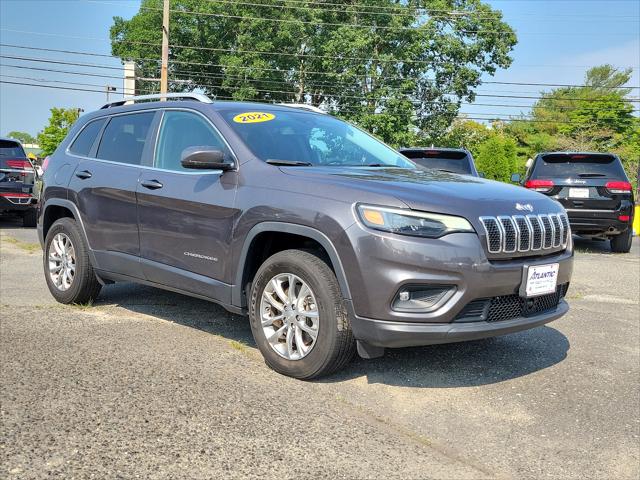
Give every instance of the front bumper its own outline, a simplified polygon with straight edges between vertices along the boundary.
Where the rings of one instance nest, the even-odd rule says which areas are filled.
[[[351,293],[349,304],[354,337],[361,342],[380,347],[399,347],[454,342],[505,334],[534,327],[552,321],[566,313],[568,306],[561,296],[552,307],[527,316],[520,312],[497,321],[487,317],[479,321],[460,320],[466,307],[473,302],[494,298],[518,298],[525,266],[559,263],[557,285],[570,284],[573,267],[573,253],[571,241],[564,251],[545,255],[499,260],[488,260],[479,236],[471,233],[455,233],[436,239],[417,238],[369,231],[356,224],[345,231],[337,244],[340,248],[339,253],[347,275]],[[417,312],[398,311],[393,308],[393,303],[399,290],[415,285],[422,286],[449,285],[456,291],[433,311]]]
[[[519,317],[508,320],[492,322],[450,323],[442,324],[394,322],[376,320],[355,316],[351,320],[351,324],[354,335],[359,341],[378,347],[396,348],[468,341],[514,333],[543,325],[557,319],[568,312],[569,307],[566,301],[562,300],[555,309],[532,317]]]

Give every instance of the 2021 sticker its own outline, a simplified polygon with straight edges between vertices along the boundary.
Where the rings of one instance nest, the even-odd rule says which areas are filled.
[[[246,113],[241,113],[233,117],[234,122],[243,124],[248,123],[258,123],[262,122],[271,121],[277,117],[273,114],[264,112],[244,112]]]

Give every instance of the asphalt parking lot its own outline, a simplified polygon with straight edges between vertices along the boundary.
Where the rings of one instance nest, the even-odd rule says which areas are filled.
[[[210,303],[146,287],[124,284],[105,287],[96,305],[67,307],[56,304],[45,286],[35,231],[19,228],[19,224],[0,219],[1,386],[0,477],[5,478],[214,478],[524,478],[637,479],[640,475],[640,242],[636,237],[631,254],[613,255],[603,243],[577,241],[576,264],[568,297],[571,307],[569,315],[544,327],[504,337],[475,342],[388,351],[384,359],[356,360],[344,371],[318,382],[302,382],[280,376],[266,368],[253,342],[247,321]]]

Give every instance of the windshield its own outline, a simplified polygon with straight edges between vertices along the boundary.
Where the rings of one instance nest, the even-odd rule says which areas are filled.
[[[25,158],[25,154],[20,144],[14,141],[0,140],[0,157]]]
[[[402,154],[410,159],[415,163],[425,168],[463,174],[472,174],[471,166],[466,152],[450,151],[420,150],[403,150]]]
[[[617,158],[611,155],[601,154],[576,154],[570,155],[562,154],[560,155],[545,155],[537,162],[533,173],[532,178],[553,177],[601,177],[626,179],[626,176],[621,164]]]
[[[357,128],[328,115],[305,112],[273,110],[266,112],[257,111],[251,112],[235,108],[224,110],[220,112],[231,127],[238,134],[257,157],[270,163],[285,162],[294,162],[299,165],[330,166],[344,167],[349,166],[388,166],[404,168],[415,168],[414,164],[394,150]]]

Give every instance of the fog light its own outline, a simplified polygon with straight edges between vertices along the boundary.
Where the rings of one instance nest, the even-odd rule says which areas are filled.
[[[415,285],[403,287],[397,294],[393,302],[392,307],[393,311],[403,312],[426,313],[435,310],[444,304],[455,292],[457,288],[453,285]]]

